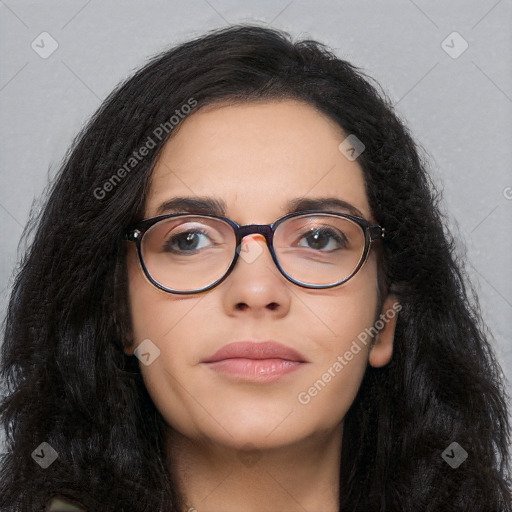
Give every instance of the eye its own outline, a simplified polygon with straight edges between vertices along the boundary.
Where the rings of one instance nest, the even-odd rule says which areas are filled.
[[[183,231],[177,234],[172,235],[166,240],[164,240],[163,249],[166,252],[176,253],[185,252],[193,252],[208,247],[207,243],[212,240],[209,235],[208,231],[201,229],[195,229],[193,230]]]
[[[312,228],[299,240],[305,240],[308,245],[300,244],[297,245],[304,247],[305,246],[312,249],[318,250],[322,249],[326,251],[331,250],[342,249],[347,246],[347,239],[344,234],[332,228]]]

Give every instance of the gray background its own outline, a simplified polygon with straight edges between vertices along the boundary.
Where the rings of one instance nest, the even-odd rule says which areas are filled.
[[[447,220],[459,241],[459,254],[467,257],[467,270],[479,295],[484,316],[495,338],[495,349],[508,379],[512,381],[512,171],[512,0],[434,1],[414,0],[366,1],[330,1],[280,0],[253,2],[228,0],[152,1],[114,0],[30,1],[0,0],[0,112],[2,133],[0,151],[0,313],[3,318],[18,254],[17,246],[32,206],[39,203],[49,179],[54,175],[75,134],[120,80],[145,63],[146,59],[169,46],[218,27],[237,22],[255,22],[283,29],[297,37],[318,39],[380,81],[430,159],[433,178],[444,191],[444,208]],[[40,33],[48,32],[60,46],[45,60],[31,46],[32,41],[42,46]],[[467,41],[468,49],[459,55]],[[463,37],[451,36],[455,30]]]

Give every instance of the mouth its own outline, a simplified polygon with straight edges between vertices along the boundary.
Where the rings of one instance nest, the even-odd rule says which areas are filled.
[[[294,349],[273,341],[263,341],[259,342],[244,341],[227,344],[211,356],[201,362],[214,371],[237,380],[265,383],[273,382],[303,367],[308,361],[298,352]]]

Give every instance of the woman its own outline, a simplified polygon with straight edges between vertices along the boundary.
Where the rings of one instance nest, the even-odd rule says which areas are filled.
[[[76,142],[55,183],[12,292],[6,322],[2,369],[8,391],[1,409],[8,436],[9,453],[4,456],[0,485],[2,510],[61,510],[61,498],[85,510],[184,511],[503,511],[512,507],[507,448],[510,434],[501,372],[452,252],[452,239],[445,233],[432,186],[413,141],[385,98],[361,72],[314,41],[292,43],[285,34],[266,28],[234,26],[181,45],[154,59],[109,96]]]

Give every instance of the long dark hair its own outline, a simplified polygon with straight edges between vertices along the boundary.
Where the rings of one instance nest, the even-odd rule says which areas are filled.
[[[363,72],[314,41],[294,42],[282,32],[254,26],[233,26],[177,46],[155,58],[112,93],[76,139],[56,179],[14,283],[6,317],[1,370],[7,390],[0,409],[6,430],[8,453],[4,454],[0,478],[0,509],[5,510],[38,510],[51,495],[62,494],[77,500],[90,509],[144,511],[179,510],[182,505],[176,485],[168,472],[163,444],[164,422],[145,390],[135,357],[125,355],[122,347],[131,342],[131,323],[127,302],[124,227],[141,218],[153,166],[162,147],[184,113],[217,102],[235,102],[294,98],[315,106],[364,143],[366,149],[359,157],[373,216],[386,230],[380,271],[388,291],[396,294],[402,307],[397,321],[393,359],[384,369],[367,368],[359,393],[344,420],[339,507],[344,511],[509,511],[511,498],[508,446],[510,431],[502,373],[493,353],[475,298],[455,256],[454,241],[443,226],[438,193],[425,172],[426,165],[407,129],[394,113],[390,100]],[[59,460],[43,470],[30,455],[44,441],[57,451]],[[468,453],[468,458],[455,470],[440,455],[455,441]],[[141,158],[139,148],[152,145],[149,155]]]

